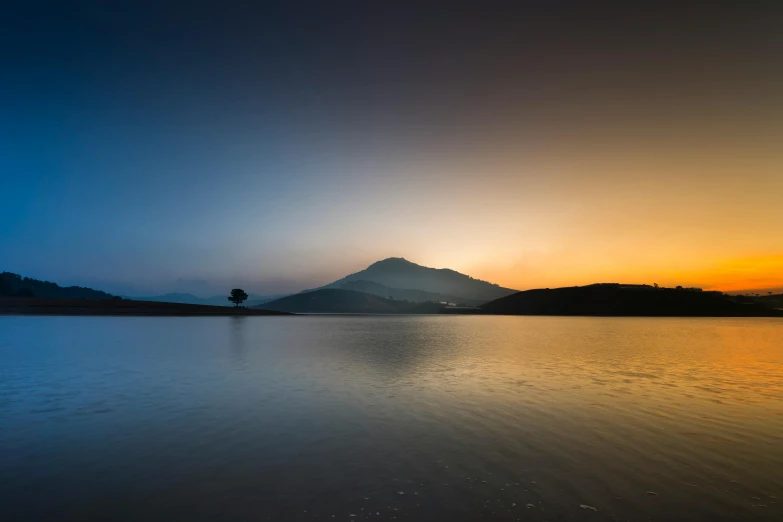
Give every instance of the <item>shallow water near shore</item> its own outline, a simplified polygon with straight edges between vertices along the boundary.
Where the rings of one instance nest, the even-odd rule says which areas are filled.
[[[0,520],[402,520],[419,521],[472,520],[783,520],[783,319],[732,319],[440,316],[315,316],[299,317],[130,318],[120,317],[0,317]]]

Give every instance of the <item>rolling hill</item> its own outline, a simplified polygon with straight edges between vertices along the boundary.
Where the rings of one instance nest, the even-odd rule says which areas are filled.
[[[642,285],[625,285],[610,283],[568,288],[530,290],[517,293],[485,304],[480,307],[485,313],[508,315],[574,315],[599,316],[782,316],[782,313],[756,303],[742,304],[731,297],[719,292],[700,292],[688,290],[664,288],[658,289]]]
[[[17,274],[9,272],[2,272],[0,275],[0,296],[15,296],[45,298],[90,299],[113,299],[114,296],[108,293],[89,288],[74,286],[66,287],[62,287],[57,284],[52,282],[39,280],[21,276]]]

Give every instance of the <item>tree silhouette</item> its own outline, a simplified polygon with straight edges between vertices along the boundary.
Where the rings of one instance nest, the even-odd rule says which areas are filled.
[[[231,294],[228,298],[229,301],[235,303],[235,307],[239,307],[240,304],[248,298],[248,294],[242,289],[237,288],[231,290]]]

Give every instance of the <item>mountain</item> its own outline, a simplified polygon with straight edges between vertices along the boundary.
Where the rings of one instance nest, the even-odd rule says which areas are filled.
[[[0,295],[45,298],[95,299],[114,299],[113,295],[100,291],[88,288],[75,286],[67,287],[62,287],[52,282],[38,280],[26,277],[22,278],[19,274],[4,272],[0,274]]]
[[[399,294],[389,293],[376,295],[405,295],[401,292],[420,291],[435,295],[431,298],[423,295],[423,300],[450,301],[466,302],[471,304],[493,300],[515,293],[516,290],[501,287],[491,283],[473,278],[450,269],[436,269],[422,266],[400,258],[389,258],[372,264],[364,270],[347,276],[321,288],[348,289],[359,282],[374,283],[396,290]],[[365,286],[368,293],[389,292],[388,290]]]
[[[439,313],[442,306],[435,303],[411,303],[383,298],[365,293],[350,290],[334,289],[320,289],[288,296],[256,307],[266,310],[300,313],[360,313],[383,314],[416,313]]]
[[[756,303],[742,304],[732,297],[718,292],[705,292],[686,289],[655,288],[644,285],[623,285],[614,283],[576,287],[530,290],[517,293],[485,304],[480,307],[485,313],[511,315],[574,315],[599,316],[783,316],[782,313]]]
[[[228,294],[221,296],[215,296],[207,298],[201,298],[189,293],[169,293],[155,296],[134,297],[122,296],[126,299],[141,301],[161,302],[204,305],[221,306],[234,306],[227,300]],[[243,306],[250,307],[258,305],[280,298],[284,294],[270,295],[265,296],[261,295],[249,294],[248,300],[243,303]]]

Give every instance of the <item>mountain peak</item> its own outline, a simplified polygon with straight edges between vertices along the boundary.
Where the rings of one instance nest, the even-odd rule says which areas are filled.
[[[409,261],[403,257],[388,257],[385,259],[381,259],[380,261],[376,261],[373,265],[392,265],[396,264],[405,265],[416,265],[410,261]]]
[[[435,294],[447,295],[451,298],[455,297],[466,302],[487,301],[508,295],[517,291],[472,278],[464,274],[448,269],[436,269],[416,264],[401,257],[391,257],[375,262],[364,270],[347,276],[327,286],[333,288],[341,288],[349,282],[366,282],[375,283],[389,288],[385,291],[398,289],[422,291]]]
[[[370,267],[379,267],[402,266],[411,266],[409,265],[421,266],[409,261],[402,257],[390,257],[373,263]]]

